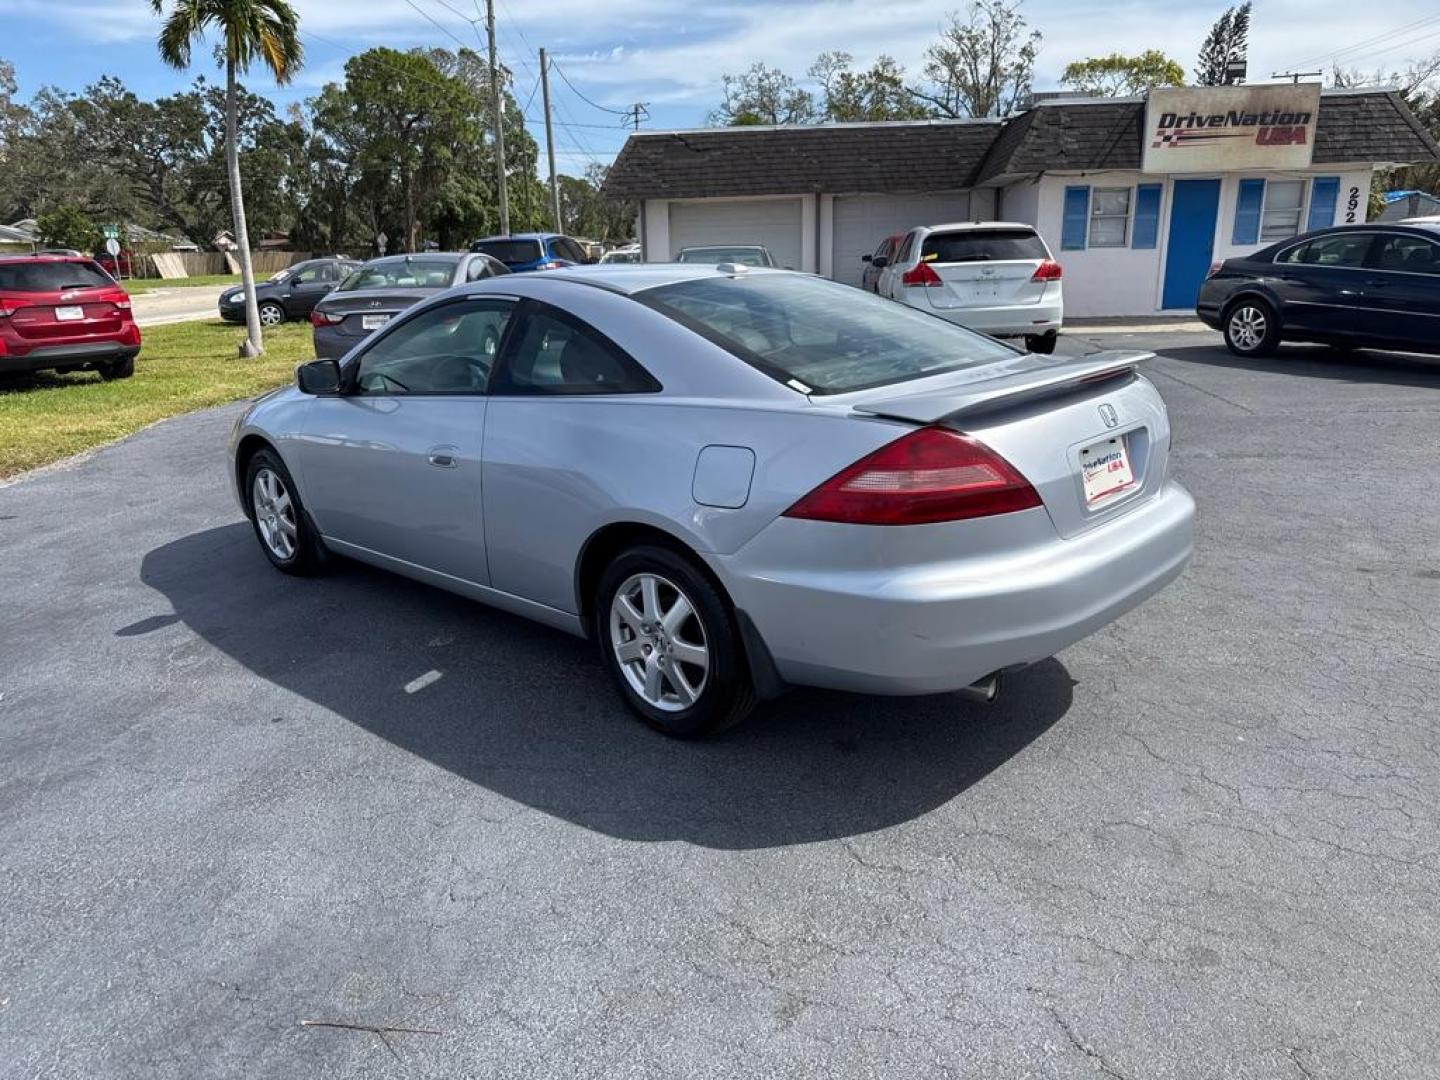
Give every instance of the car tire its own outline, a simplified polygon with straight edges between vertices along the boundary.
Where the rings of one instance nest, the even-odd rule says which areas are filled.
[[[639,545],[620,553],[603,572],[595,596],[593,630],[602,658],[626,704],[649,726],[671,737],[692,738],[714,734],[736,724],[753,709],[756,697],[731,604],[689,558],[659,545]]]
[[[1243,357],[1262,357],[1274,354],[1280,342],[1280,330],[1278,318],[1269,303],[1256,297],[1243,297],[1227,308],[1222,321],[1222,331],[1226,346],[1232,354]]]
[[[1026,350],[1031,353],[1043,355],[1051,355],[1055,350],[1058,338],[1058,332],[1052,331],[1044,334],[1026,336],[1024,340]]]
[[[324,548],[305,511],[293,479],[278,454],[267,448],[253,454],[246,465],[244,494],[247,512],[262,550],[273,566],[287,574],[306,575],[315,573],[324,562]]]
[[[261,325],[268,328],[284,323],[286,317],[284,309],[280,304],[272,302],[262,302],[258,307],[258,314]]]
[[[133,376],[135,369],[135,356],[129,356],[97,368],[102,380],[109,381],[117,379],[124,379]]]

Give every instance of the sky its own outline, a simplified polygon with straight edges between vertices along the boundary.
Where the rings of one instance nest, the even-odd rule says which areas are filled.
[[[626,140],[623,112],[636,102],[648,103],[650,129],[701,127],[721,96],[721,77],[760,61],[800,77],[819,52],[848,50],[861,66],[888,53],[918,77],[926,48],[960,0],[613,0],[495,0],[500,57],[515,73],[514,91],[535,123],[531,130],[543,146],[542,109],[538,92],[538,47],[546,46],[563,78],[552,74],[558,165],[562,172],[580,173],[591,160],[608,164]],[[103,74],[117,75],[141,96],[152,97],[184,89],[197,74],[214,75],[209,48],[198,48],[190,73],[173,72],[158,61],[153,44],[158,21],[144,0],[0,0],[0,57],[15,64],[22,101],[44,84],[77,91]],[[1432,0],[1391,0],[1373,13],[1347,0],[1256,0],[1250,36],[1250,81],[1264,81],[1275,71],[1328,69],[1333,60],[1368,73],[1440,51],[1440,14]],[[482,0],[296,0],[308,61],[292,85],[276,89],[257,72],[246,84],[284,106],[313,95],[327,82],[340,80],[346,57],[378,44],[395,48],[483,46]],[[1083,57],[1160,48],[1190,70],[1203,37],[1226,3],[1177,5],[1173,0],[1024,0],[1023,13],[1044,36],[1036,67],[1036,89],[1054,88],[1066,63]]]

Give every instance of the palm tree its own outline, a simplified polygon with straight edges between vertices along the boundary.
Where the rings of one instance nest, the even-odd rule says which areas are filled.
[[[241,347],[241,355],[251,357],[261,354],[262,340],[248,234],[244,212],[237,142],[237,73],[246,71],[258,56],[280,85],[287,83],[303,63],[303,49],[298,36],[298,16],[286,0],[175,0],[156,42],[163,61],[182,71],[189,66],[193,41],[212,28],[221,33],[226,79],[225,151],[235,237],[239,252],[246,307],[247,340]],[[154,14],[164,14],[166,0],[149,0]]]

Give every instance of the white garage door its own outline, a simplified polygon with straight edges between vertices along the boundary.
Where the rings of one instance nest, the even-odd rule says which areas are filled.
[[[880,195],[836,196],[834,203],[833,279],[848,284],[859,285],[864,267],[861,256],[873,253],[884,238],[919,226],[969,220],[971,199],[966,191],[936,194],[884,196]]]
[[[777,266],[802,269],[801,223],[802,201],[797,198],[766,200],[710,200],[695,202],[671,202],[670,207],[670,241],[672,258],[684,247],[736,244],[765,246],[770,252]]]

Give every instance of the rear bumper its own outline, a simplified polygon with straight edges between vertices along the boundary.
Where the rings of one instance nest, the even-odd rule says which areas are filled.
[[[923,288],[905,290],[904,302],[917,309],[970,329],[996,337],[1016,337],[1042,334],[1060,331],[1063,319],[1063,300],[1043,301],[1039,303],[988,307],[936,307],[926,297],[911,297],[911,293],[924,292]]]
[[[8,351],[0,352],[0,372],[29,372],[68,366],[119,361],[136,356],[140,350],[140,345],[114,341],[35,346],[19,355],[8,352],[11,343],[4,343]]]
[[[1194,502],[1183,488],[1172,482],[1136,510],[1070,540],[1057,538],[1018,549],[913,566],[889,566],[874,543],[884,528],[872,526],[868,540],[853,531],[864,526],[835,526],[782,518],[734,555],[711,558],[736,604],[753,621],[785,682],[867,693],[908,695],[954,691],[995,671],[1037,662],[1088,636],[1158,591],[1181,572],[1192,552]],[[838,544],[861,544],[853,569],[815,569],[817,546],[827,528],[850,531]]]

